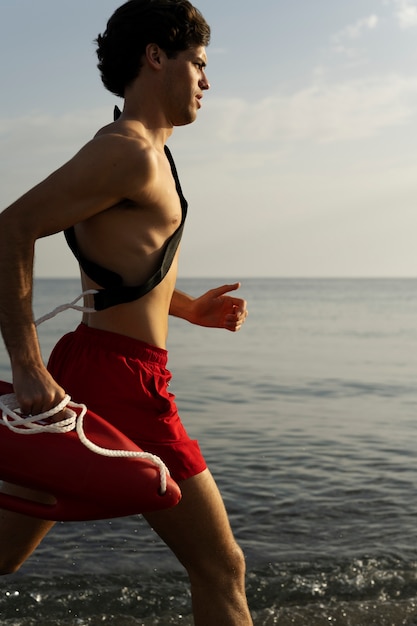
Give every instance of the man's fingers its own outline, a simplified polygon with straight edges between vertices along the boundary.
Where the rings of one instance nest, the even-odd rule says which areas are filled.
[[[212,290],[212,294],[216,297],[218,297],[232,291],[236,290],[240,288],[240,284],[238,281],[237,283],[231,284],[223,285]]]

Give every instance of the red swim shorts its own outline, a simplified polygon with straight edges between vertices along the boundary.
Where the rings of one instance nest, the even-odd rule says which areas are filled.
[[[166,370],[168,351],[122,335],[92,328],[82,324],[74,331],[64,336],[54,348],[49,361],[48,368],[53,377],[71,397],[73,401],[86,404],[88,408],[115,426],[145,451],[159,456],[167,466],[174,480],[181,481],[198,474],[207,467],[197,441],[190,439],[179,417],[174,396],[167,389],[172,374]]]

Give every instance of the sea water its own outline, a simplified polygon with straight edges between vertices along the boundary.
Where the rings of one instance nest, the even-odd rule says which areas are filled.
[[[198,439],[224,497],[236,538],[247,556],[247,591],[255,626],[325,626],[382,626],[417,625],[417,280],[243,279],[240,295],[248,300],[249,317],[241,333],[195,327],[177,318],[170,321],[169,366],[174,376],[170,389],[176,394],[179,409],[190,435]],[[86,523],[59,523],[18,573],[0,579],[0,625],[11,626],[74,626],[108,624],[114,626],[192,624],[189,588],[183,569],[140,516]],[[80,286],[76,280],[37,280],[35,294],[35,309],[38,316],[77,295]],[[69,311],[39,327],[45,359],[58,337],[78,324],[79,313]],[[195,295],[227,281],[211,279],[186,279],[178,287]],[[4,347],[0,351],[0,377],[11,379]]]

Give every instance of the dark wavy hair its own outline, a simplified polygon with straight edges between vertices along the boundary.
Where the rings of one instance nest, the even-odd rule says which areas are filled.
[[[142,57],[148,44],[155,43],[166,53],[169,58],[173,58],[180,52],[192,47],[207,46],[210,40],[210,28],[201,13],[187,0],[130,0],[116,10],[108,22],[105,32],[96,38],[98,62],[98,66],[104,86],[111,92],[123,98],[126,87],[138,76],[142,63]]]

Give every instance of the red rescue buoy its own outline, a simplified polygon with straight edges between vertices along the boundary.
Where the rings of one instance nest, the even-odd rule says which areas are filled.
[[[56,500],[51,504],[40,503],[0,492],[0,508],[6,509],[38,518],[56,521],[79,521],[119,517],[159,510],[175,506],[181,498],[179,486],[171,479],[168,472],[163,478],[166,483],[165,493],[161,494],[161,461],[155,457],[160,464],[155,463],[151,458],[140,458],[133,456],[144,452],[140,448],[113,426],[88,409],[83,417],[83,432],[91,444],[101,449],[126,451],[134,454],[127,457],[102,456],[83,444],[76,429],[65,433],[41,432],[31,436],[10,430],[4,422],[0,421],[0,479],[21,486],[51,494]],[[0,381],[0,397],[13,393],[12,384]]]

